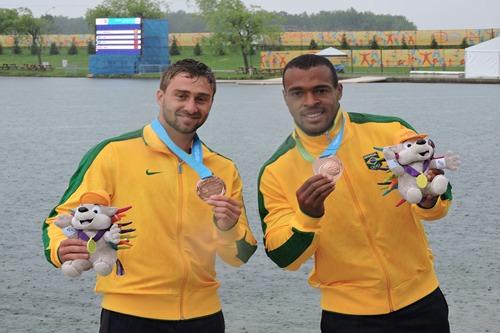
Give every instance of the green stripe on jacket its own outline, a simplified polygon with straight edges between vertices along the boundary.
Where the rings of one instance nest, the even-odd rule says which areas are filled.
[[[417,132],[411,125],[399,117],[389,116],[374,115],[370,114],[356,113],[349,112],[348,114],[350,119],[352,123],[360,124],[372,122],[379,123],[383,123],[398,122],[405,127]]]
[[[294,228],[292,228],[293,235],[283,244],[279,247],[271,251],[266,250],[266,254],[280,267],[283,268],[288,266],[299,257],[309,247],[313,240],[314,236],[314,232],[303,232]],[[260,190],[260,184],[261,178],[266,167],[270,165],[276,161],[287,152],[295,147],[296,143],[291,134],[263,166],[260,171],[258,179],[258,201],[259,211],[263,233],[266,234],[266,225],[264,221],[265,218],[269,213],[265,207],[264,198]]]

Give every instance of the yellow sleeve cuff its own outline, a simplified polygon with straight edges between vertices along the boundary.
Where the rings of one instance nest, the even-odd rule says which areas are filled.
[[[308,232],[315,232],[320,230],[320,222],[322,218],[323,217],[315,218],[310,216],[304,213],[299,209],[295,214],[291,224],[292,226],[293,227],[301,231]]]
[[[439,197],[436,203],[432,208],[424,208],[420,207],[416,204],[412,204],[412,209],[414,213],[418,218],[429,221],[433,221],[442,218],[446,215],[451,204],[451,200],[443,200]]]

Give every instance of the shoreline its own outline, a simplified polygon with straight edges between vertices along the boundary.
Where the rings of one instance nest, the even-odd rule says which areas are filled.
[[[466,84],[500,84],[500,78],[467,78],[455,76],[440,75],[421,75],[417,76],[411,75],[383,75],[354,74],[348,75],[339,74],[338,76],[340,83],[443,83]],[[84,75],[65,73],[60,75],[48,72],[38,72],[39,75],[15,75],[19,73],[10,73],[0,71],[0,77],[14,77],[18,78],[22,77],[37,78],[81,78],[104,79],[159,79],[159,74],[149,75],[122,75],[100,76],[95,77],[89,74]],[[216,79],[217,83],[226,84],[251,85],[282,85],[281,77],[273,78],[220,78]]]
[[[339,75],[339,82],[344,84],[379,83],[443,83],[466,84],[500,84],[500,79],[470,79],[455,77],[448,77],[426,76],[421,77],[401,76],[364,76],[348,77]],[[280,77],[275,79],[259,80],[254,80],[250,79],[246,80],[217,80],[217,83],[226,84],[251,85],[282,85],[282,81]]]

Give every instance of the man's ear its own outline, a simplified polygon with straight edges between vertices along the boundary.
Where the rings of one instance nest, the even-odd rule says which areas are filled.
[[[337,88],[336,88],[338,92],[338,99],[339,101],[342,97],[343,93],[343,86],[339,81]]]
[[[156,92],[156,100],[159,106],[160,104],[160,107],[163,103],[163,98],[165,94],[165,92],[160,89],[159,88]]]

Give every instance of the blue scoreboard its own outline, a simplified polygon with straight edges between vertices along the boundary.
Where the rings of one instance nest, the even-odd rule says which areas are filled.
[[[141,55],[142,45],[142,22],[141,18],[96,18],[96,54],[101,55]]]

